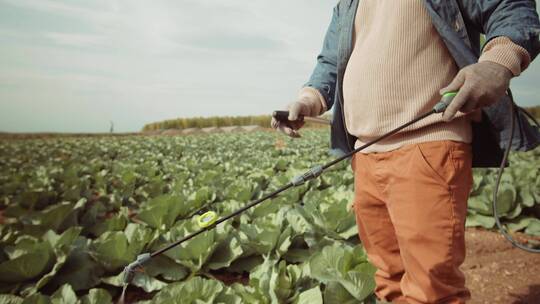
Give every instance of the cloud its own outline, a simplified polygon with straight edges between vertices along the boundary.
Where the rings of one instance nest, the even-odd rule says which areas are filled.
[[[42,0],[1,0],[4,5],[16,6],[25,9],[37,10],[42,12],[65,16],[70,16],[74,18],[86,17],[91,15],[91,11],[79,5],[72,5],[68,3],[62,1]]]
[[[104,36],[97,35],[81,34],[61,33],[55,32],[51,32],[44,35],[49,38],[53,41],[58,44],[67,46],[86,47],[97,46],[102,45],[106,40]]]
[[[267,37],[254,35],[249,35],[235,33],[233,34],[225,32],[218,32],[216,33],[211,33],[191,38],[186,42],[193,46],[208,49],[222,51],[226,50],[237,51],[245,51],[254,50],[254,49],[266,52],[272,52],[285,46],[281,41]]]
[[[244,115],[269,113],[282,107],[296,97],[297,91],[306,81],[313,69],[336,1],[291,0],[154,0],[94,0],[90,1],[46,0],[0,0],[0,131],[108,131],[109,120],[113,120],[118,131],[137,131],[146,123],[169,118],[214,115]],[[516,96],[526,104],[535,101],[540,73],[536,61],[523,76],[513,81]]]

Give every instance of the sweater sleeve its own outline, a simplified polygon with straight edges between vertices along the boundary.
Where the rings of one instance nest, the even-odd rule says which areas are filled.
[[[507,37],[501,36],[491,40],[484,46],[482,54],[479,59],[479,62],[488,61],[500,64],[509,69],[514,76],[518,76],[523,71],[527,68],[531,61],[529,53],[522,47],[513,42]]]

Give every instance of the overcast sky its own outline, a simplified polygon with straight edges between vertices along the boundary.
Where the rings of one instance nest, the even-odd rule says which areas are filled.
[[[179,117],[268,114],[290,102],[312,72],[335,1],[328,0],[104,0],[0,0],[0,131],[21,132],[53,131],[68,132],[107,132],[110,121],[114,121],[116,131],[138,131],[146,123]],[[536,62],[519,78],[512,81],[518,105],[540,105],[540,62]]]

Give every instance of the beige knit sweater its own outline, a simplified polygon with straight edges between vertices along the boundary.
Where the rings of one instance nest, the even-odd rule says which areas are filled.
[[[457,73],[458,69],[442,40],[436,31],[421,0],[362,0],[359,5],[356,17],[353,42],[354,48],[345,73],[343,86],[345,121],[348,132],[357,137],[356,147],[376,138],[430,110],[440,99],[439,90],[449,84]],[[408,144],[438,140],[473,141],[470,121],[472,116],[459,112],[452,122],[443,122],[440,115],[433,115],[362,151],[364,153],[390,151]],[[505,37],[499,37],[490,41],[486,46],[480,60],[492,61],[503,65],[517,75],[527,66],[530,61],[528,52]],[[321,112],[326,110],[326,104],[321,94],[312,88],[304,88],[299,95],[308,96],[321,105]]]

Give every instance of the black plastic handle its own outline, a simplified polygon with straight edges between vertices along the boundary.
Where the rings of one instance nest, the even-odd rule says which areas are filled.
[[[288,121],[289,111],[274,111],[272,116],[277,120],[281,122],[286,122]],[[303,116],[299,115],[297,120],[295,121],[303,121]]]

